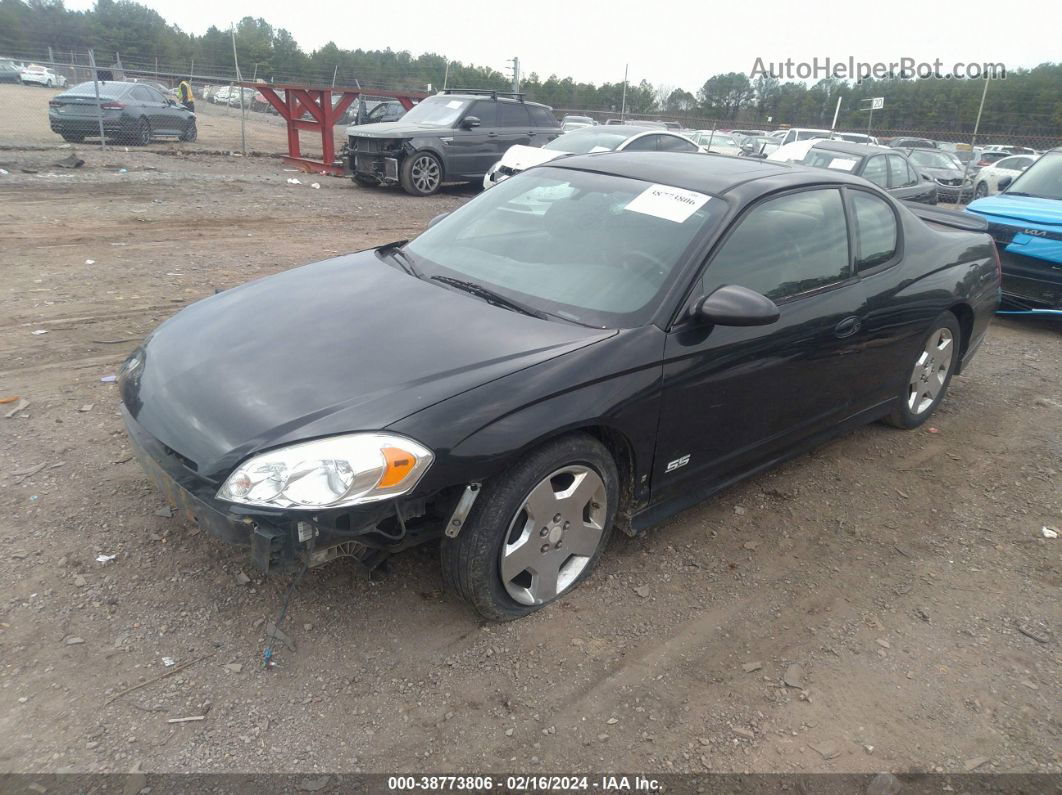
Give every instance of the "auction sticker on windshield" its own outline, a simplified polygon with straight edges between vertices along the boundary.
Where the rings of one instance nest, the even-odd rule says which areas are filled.
[[[628,203],[624,209],[631,211],[653,216],[678,223],[683,223],[697,210],[709,201],[709,196],[695,192],[664,185],[654,184],[648,188]]]

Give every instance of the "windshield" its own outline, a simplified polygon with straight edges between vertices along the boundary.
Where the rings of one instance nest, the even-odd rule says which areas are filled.
[[[434,96],[425,99],[408,111],[402,118],[402,122],[444,127],[451,127],[470,104],[468,100],[455,99],[447,96]]]
[[[667,287],[677,276],[697,233],[710,230],[725,213],[725,203],[717,198],[618,176],[541,166],[498,184],[430,228],[406,246],[423,277],[443,276],[473,282],[535,309],[577,322],[599,327],[631,327],[647,323]]]
[[[797,130],[795,141],[801,141],[822,138],[829,138],[831,134],[829,131],[821,130]]]
[[[593,124],[593,120],[591,118],[583,116],[565,116],[562,121],[565,123]]]
[[[1010,194],[1021,194],[1058,201],[1062,201],[1062,152],[1049,152],[1041,157],[1019,176],[1004,193]]]
[[[560,136],[544,145],[543,149],[575,154],[582,154],[601,151],[613,151],[623,142],[636,133],[625,131],[609,130],[598,127],[575,130]]]
[[[853,172],[860,161],[861,156],[816,147],[809,150],[800,162],[807,166]]]
[[[944,153],[931,150],[912,150],[909,155],[911,161],[920,166],[930,168],[953,169],[959,168],[959,164],[954,160]]]

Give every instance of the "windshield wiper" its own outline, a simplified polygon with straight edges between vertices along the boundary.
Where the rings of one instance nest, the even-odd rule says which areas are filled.
[[[423,278],[423,277],[413,260],[402,248],[409,240],[400,240],[380,246],[376,251],[392,257],[402,268],[407,273],[417,278]]]
[[[549,314],[531,307],[502,295],[488,288],[476,283],[446,276],[435,275],[431,279],[462,290],[481,298],[490,304],[541,319],[548,319]]]

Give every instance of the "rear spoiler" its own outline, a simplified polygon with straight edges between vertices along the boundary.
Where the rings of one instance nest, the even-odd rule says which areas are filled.
[[[988,232],[988,222],[981,215],[940,208],[915,202],[905,201],[902,203],[912,212],[921,219],[928,222],[972,232]]]

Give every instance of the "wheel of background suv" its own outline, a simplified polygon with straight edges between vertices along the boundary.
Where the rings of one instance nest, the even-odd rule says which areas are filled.
[[[195,120],[189,120],[189,121],[185,129],[180,136],[180,140],[184,142],[195,142],[197,139],[197,125]]]
[[[982,182],[978,182],[975,188],[974,194],[976,198],[980,199],[988,196],[988,191],[986,183]]]
[[[81,134],[77,134],[63,133],[61,135],[64,140],[68,142],[75,143],[82,143],[85,139],[85,135]]]
[[[138,122],[134,132],[132,133],[130,142],[134,145],[143,146],[150,144],[151,140],[151,129],[150,124],[147,119],[141,118]]]
[[[50,88],[54,87],[54,82],[50,79],[49,78],[46,82],[46,88]]]
[[[368,187],[375,187],[379,185],[379,180],[373,177],[364,176],[356,173],[353,176],[353,181],[360,185]]]
[[[913,429],[923,424],[935,410],[943,399],[958,361],[958,354],[961,342],[961,331],[957,318],[947,310],[932,323],[930,332],[925,338],[899,396],[895,407],[887,419],[890,424],[903,429]]]
[[[558,439],[539,448],[505,473],[486,483],[469,517],[457,538],[443,537],[441,549],[442,568],[445,581],[488,620],[505,621],[523,617],[564,595],[589,575],[606,547],[618,505],[619,479],[614,459],[603,445],[588,435],[578,434]]]
[[[442,180],[442,165],[438,158],[430,152],[421,151],[405,158],[401,166],[400,181],[401,186],[407,193],[417,196],[426,196],[435,193],[438,189]]]

